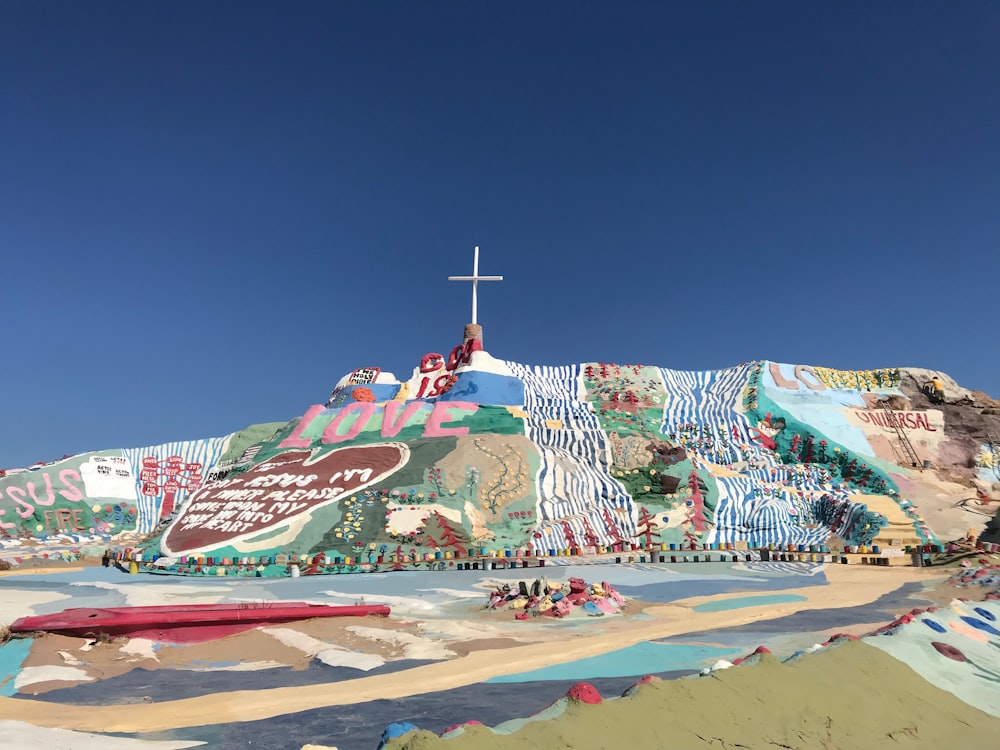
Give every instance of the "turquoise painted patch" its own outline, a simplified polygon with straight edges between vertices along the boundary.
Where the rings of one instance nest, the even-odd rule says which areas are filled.
[[[698,670],[713,662],[731,655],[741,653],[740,649],[709,646],[647,642],[605,654],[576,661],[516,674],[496,677],[485,681],[489,683],[508,683],[563,680],[584,680],[602,677],[615,677],[638,676],[678,670]]]
[[[701,612],[716,612],[756,606],[807,601],[807,597],[801,595],[787,594],[776,594],[774,595],[762,595],[730,598],[701,604],[694,607],[692,611]]]
[[[0,648],[0,696],[9,697],[15,695],[15,680],[23,662],[28,655],[33,638],[12,639]]]

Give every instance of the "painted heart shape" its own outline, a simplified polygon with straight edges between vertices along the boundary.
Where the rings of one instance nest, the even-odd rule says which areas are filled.
[[[302,516],[383,480],[407,463],[409,456],[409,448],[403,443],[382,443],[374,445],[344,447],[317,456],[321,449],[289,451],[274,456],[235,476],[208,483],[192,496],[184,509],[164,534],[160,543],[163,554],[173,556],[205,551],[251,538],[265,531],[281,527]]]

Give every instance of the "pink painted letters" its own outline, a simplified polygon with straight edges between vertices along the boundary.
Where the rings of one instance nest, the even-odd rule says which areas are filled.
[[[444,425],[458,417],[449,412],[460,411],[472,414],[478,410],[479,405],[471,402],[459,401],[441,402],[415,401],[407,402],[400,412],[400,402],[390,401],[383,404],[367,402],[354,402],[340,409],[325,426],[321,440],[322,444],[327,444],[343,442],[357,437],[366,426],[379,426],[381,437],[395,437],[407,426],[413,423],[420,412],[431,408],[422,431],[422,437],[444,437],[466,435],[469,431],[469,427],[448,427]],[[320,405],[314,405],[307,410],[291,434],[278,444],[278,448],[309,448],[314,441],[303,436],[303,432],[326,410]],[[343,434],[338,434],[346,422],[350,425]]]

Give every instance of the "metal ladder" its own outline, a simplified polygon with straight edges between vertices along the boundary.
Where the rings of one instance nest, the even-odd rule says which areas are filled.
[[[888,427],[894,430],[897,436],[900,448],[905,456],[911,463],[912,466],[923,471],[923,467],[920,459],[912,444],[899,423],[888,401],[878,400],[876,403],[885,414]]]
[[[1000,478],[1000,439],[993,433],[987,430],[986,435],[988,445],[989,444],[993,457],[993,471],[999,480]]]

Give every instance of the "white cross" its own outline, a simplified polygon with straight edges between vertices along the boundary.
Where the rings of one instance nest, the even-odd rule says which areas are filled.
[[[477,286],[479,281],[502,281],[504,276],[480,276],[478,272],[479,266],[479,247],[476,245],[474,255],[474,264],[472,276],[448,276],[449,281],[472,281],[472,315],[471,324],[477,324]]]

